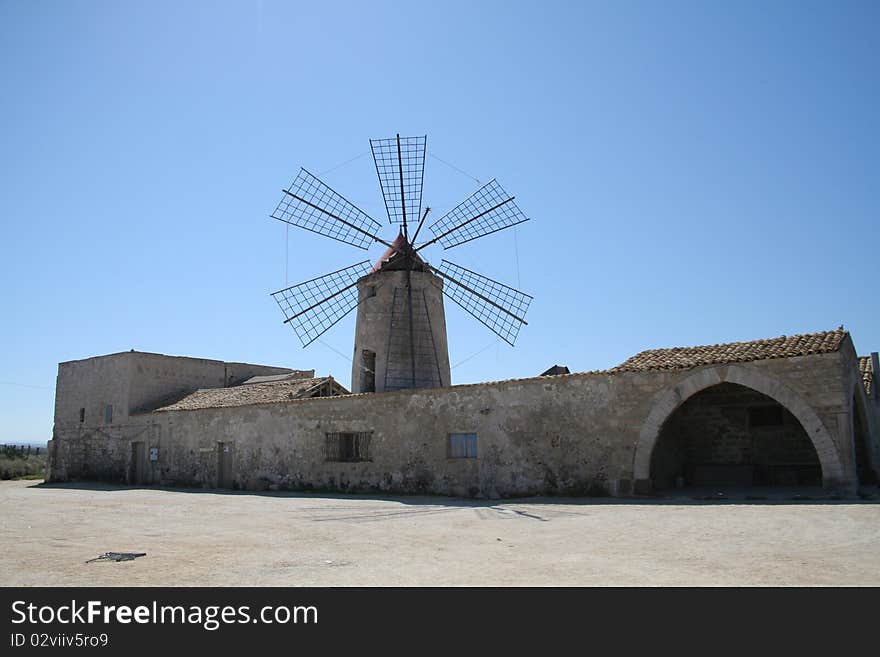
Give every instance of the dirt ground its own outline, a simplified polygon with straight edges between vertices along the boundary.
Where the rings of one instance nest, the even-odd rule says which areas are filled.
[[[429,497],[374,497],[137,488],[92,484],[43,485],[35,481],[0,481],[0,586],[258,585],[262,586],[485,585],[880,585],[880,503],[873,501],[793,501],[789,499],[697,501],[689,497],[653,501],[547,498],[495,501]],[[84,562],[107,551],[148,553],[130,562]]]

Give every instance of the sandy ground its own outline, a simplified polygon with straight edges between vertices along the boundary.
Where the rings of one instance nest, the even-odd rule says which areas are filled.
[[[481,501],[428,497],[372,497],[130,488],[99,485],[42,485],[34,481],[0,482],[0,585],[110,585],[228,585],[327,586],[358,585],[880,585],[880,503],[873,501],[694,501],[689,497],[657,501],[637,501],[534,498],[523,500]],[[107,551],[146,552],[146,557],[119,563],[85,561]]]

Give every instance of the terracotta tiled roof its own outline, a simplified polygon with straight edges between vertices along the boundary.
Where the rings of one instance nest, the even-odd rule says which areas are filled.
[[[869,355],[868,357],[859,357],[859,368],[867,394],[871,395],[874,374],[873,369],[872,359]]]
[[[347,390],[330,376],[317,378],[295,379],[250,384],[224,388],[198,389],[172,404],[156,409],[157,412],[245,406],[254,404],[279,403],[316,396],[328,396],[348,394]]]
[[[643,351],[611,370],[612,372],[687,369],[703,365],[743,362],[767,359],[792,357],[833,352],[837,351],[847,332],[841,327],[835,330],[817,333],[791,336],[783,336],[769,339],[705,346],[668,348]]]
[[[304,371],[300,370],[296,370],[291,372],[283,374],[268,375],[254,376],[243,381],[240,385],[247,385],[264,383],[277,382],[296,379],[311,379],[315,378],[313,370]]]

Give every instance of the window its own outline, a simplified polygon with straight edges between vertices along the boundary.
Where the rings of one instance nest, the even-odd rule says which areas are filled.
[[[368,298],[377,296],[376,295],[376,286],[374,285],[369,285],[366,289],[366,297]]]
[[[336,432],[325,434],[325,461],[354,462],[371,461],[370,444],[373,432]]]
[[[451,433],[448,437],[448,458],[477,458],[477,434],[473,433]]]
[[[773,406],[759,406],[749,408],[749,427],[773,427],[783,425],[783,408],[778,405]]]
[[[113,405],[106,405],[104,411],[104,422],[109,425],[112,421],[113,415]]]
[[[79,423],[83,423],[85,419],[85,408],[80,408],[79,413]]]

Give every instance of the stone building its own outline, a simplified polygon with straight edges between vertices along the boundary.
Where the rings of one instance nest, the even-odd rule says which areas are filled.
[[[86,479],[145,485],[443,494],[487,497],[547,494],[624,496],[685,487],[720,486],[824,486],[829,493],[853,495],[860,485],[875,483],[880,467],[880,399],[873,373],[880,371],[877,353],[859,358],[848,332],[840,330],[721,345],[645,351],[609,370],[464,385],[351,394],[330,377],[314,377],[315,372],[130,352],[59,364],[54,429],[48,468],[49,481]]]

